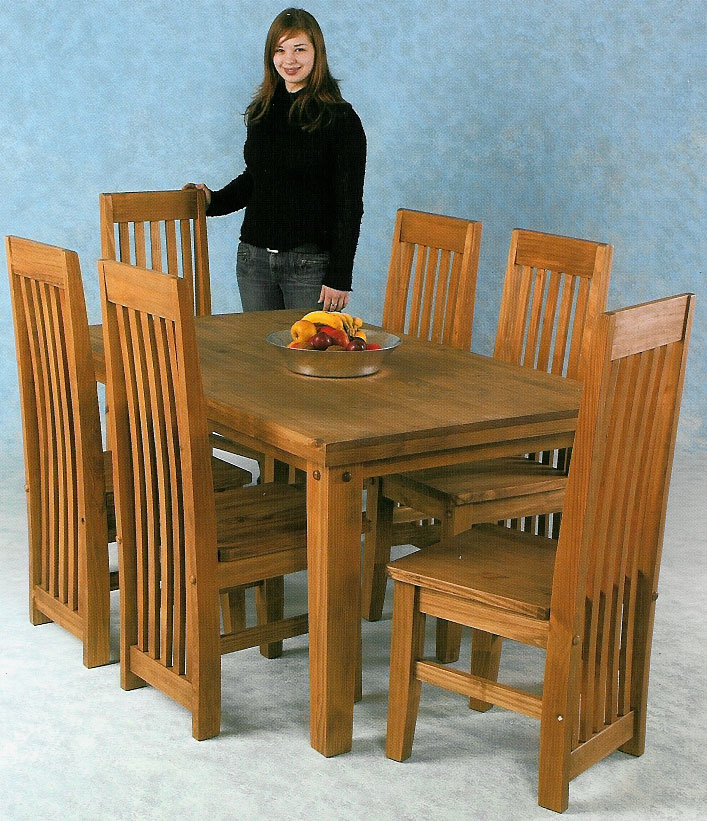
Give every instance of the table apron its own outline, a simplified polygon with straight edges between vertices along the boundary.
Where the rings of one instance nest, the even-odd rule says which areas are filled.
[[[576,419],[569,419],[560,424],[554,422],[551,426],[547,423],[487,430],[461,436],[455,440],[441,439],[427,439],[425,451],[415,451],[411,443],[404,443],[399,448],[384,444],[334,452],[314,449],[305,453],[294,453],[267,442],[246,435],[226,425],[213,421],[209,425],[219,433],[278,460],[303,470],[313,466],[333,468],[354,465],[361,466],[364,477],[379,476],[431,467],[444,466],[492,458],[533,453],[572,446]]]

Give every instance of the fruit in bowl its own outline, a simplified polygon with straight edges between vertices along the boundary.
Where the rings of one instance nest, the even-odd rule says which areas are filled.
[[[290,329],[291,341],[287,347],[309,350],[326,351],[359,351],[380,349],[380,345],[367,342],[367,334],[361,329],[362,323],[361,318],[340,312],[331,312],[320,310],[310,312],[294,323]]]
[[[363,331],[361,318],[336,312],[315,311],[307,314],[287,328],[269,333],[266,340],[274,347],[276,355],[287,369],[297,374],[316,377],[355,377],[368,376],[378,372],[389,355],[401,342],[400,337],[382,330],[373,328]]]

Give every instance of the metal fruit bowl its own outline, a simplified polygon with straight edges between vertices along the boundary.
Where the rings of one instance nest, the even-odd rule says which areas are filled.
[[[381,349],[358,351],[323,351],[291,348],[287,347],[291,340],[290,328],[268,334],[267,341],[275,347],[278,356],[286,368],[292,372],[308,376],[342,378],[367,376],[378,372],[388,356],[401,342],[399,337],[383,331],[365,329],[368,342],[379,344]]]

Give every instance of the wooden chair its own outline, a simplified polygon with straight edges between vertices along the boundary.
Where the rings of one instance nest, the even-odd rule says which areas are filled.
[[[15,334],[22,419],[28,515],[30,621],[36,625],[55,621],[83,641],[83,662],[88,668],[110,662],[110,579],[108,553],[107,499],[97,393],[88,334],[88,325],[78,257],[75,252],[11,236],[5,242]]]
[[[194,311],[196,315],[211,315],[210,279],[206,221],[206,205],[203,190],[182,190],[104,193],[99,195],[101,256],[106,259],[122,261],[136,266],[183,276],[189,283],[194,296]]]
[[[204,192],[198,189],[105,193],[99,195],[101,246],[101,257],[184,277],[190,283],[194,296],[194,311],[197,316],[211,314],[211,296],[207,233],[206,205]],[[272,477],[275,467],[272,460],[265,460],[263,455],[228,439],[215,430],[212,434],[212,445],[221,450],[253,459],[259,463],[261,473],[268,479]]]
[[[363,577],[374,581],[370,588],[364,590],[364,618],[380,618],[385,590],[385,563],[390,558],[390,545],[408,543],[423,547],[441,538],[458,534],[475,524],[560,511],[564,500],[569,454],[564,450],[490,460],[463,465],[425,470],[384,477],[380,485],[376,519],[368,540],[376,546],[365,559],[374,566]],[[583,361],[597,320],[606,303],[612,252],[611,245],[519,229],[512,232],[497,329],[494,358],[581,380]],[[460,634],[440,621],[438,625],[439,660],[452,661],[458,657]],[[433,517],[436,526],[413,529],[401,527],[395,520],[394,500],[417,512],[416,518]],[[541,516],[538,523],[525,523],[542,533],[549,529],[549,516]]]
[[[125,690],[151,683],[191,711],[193,736],[200,740],[220,733],[220,654],[256,645],[270,645],[307,631],[307,614],[283,620],[279,577],[306,568],[306,511],[303,487],[274,482],[214,494],[211,488],[210,449],[189,284],[185,279],[103,260],[99,264],[111,440],[114,444],[114,482],[116,499],[121,601],[121,684]],[[219,621],[219,591],[256,584],[259,595],[258,626],[236,625],[236,631],[221,635]]]
[[[465,350],[470,349],[472,330],[476,283],[482,226],[481,222],[400,208],[396,215],[381,324],[385,329],[395,333],[404,333]],[[380,619],[385,589],[385,565],[390,557],[390,548],[385,552],[385,536],[381,537],[381,528],[388,526],[388,521],[380,522],[378,508],[388,503],[381,495],[381,479],[373,478],[367,482],[366,512],[364,518],[364,547],[362,571],[362,615],[369,620]],[[394,506],[392,502],[382,513],[394,518],[396,535],[402,542],[421,546],[439,540],[438,528],[430,528],[429,517],[412,506],[400,503]]]
[[[30,618],[34,625],[55,621],[82,640],[84,665],[91,667],[110,662],[110,591],[118,587],[117,572],[109,573],[108,543],[116,540],[110,452],[103,451],[98,402],[79,261],[73,251],[13,236],[5,238],[15,332],[22,417],[28,510]],[[253,478],[248,471],[214,458],[213,467],[216,491],[249,483]]]
[[[481,525],[428,550],[416,552],[388,565],[394,586],[387,748],[388,757],[401,761],[410,756],[422,681],[540,719],[539,804],[560,813],[568,806],[569,780],[617,749],[638,756],[644,751],[650,651],[666,505],[694,297],[682,295],[606,314],[600,318],[586,375],[559,541],[496,525]],[[423,659],[425,614],[451,619],[479,630],[545,649],[544,680],[541,696],[497,682],[497,670],[478,668],[474,674]]]
[[[469,349],[471,341],[476,281],[482,227],[481,222],[399,208],[396,218],[384,300],[382,326],[390,332],[407,334],[463,349]]]

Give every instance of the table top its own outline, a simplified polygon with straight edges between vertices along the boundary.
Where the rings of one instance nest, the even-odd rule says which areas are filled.
[[[581,387],[577,382],[403,335],[401,345],[390,353],[379,373],[357,378],[320,378],[291,373],[279,360],[275,348],[266,342],[267,333],[289,327],[302,313],[288,310],[196,317],[196,328],[208,418],[257,444],[269,446],[273,452],[324,465],[376,463],[381,460],[404,462],[404,457],[504,440],[512,428],[514,438],[574,431]],[[92,327],[92,343],[99,373],[102,348],[99,328]]]

